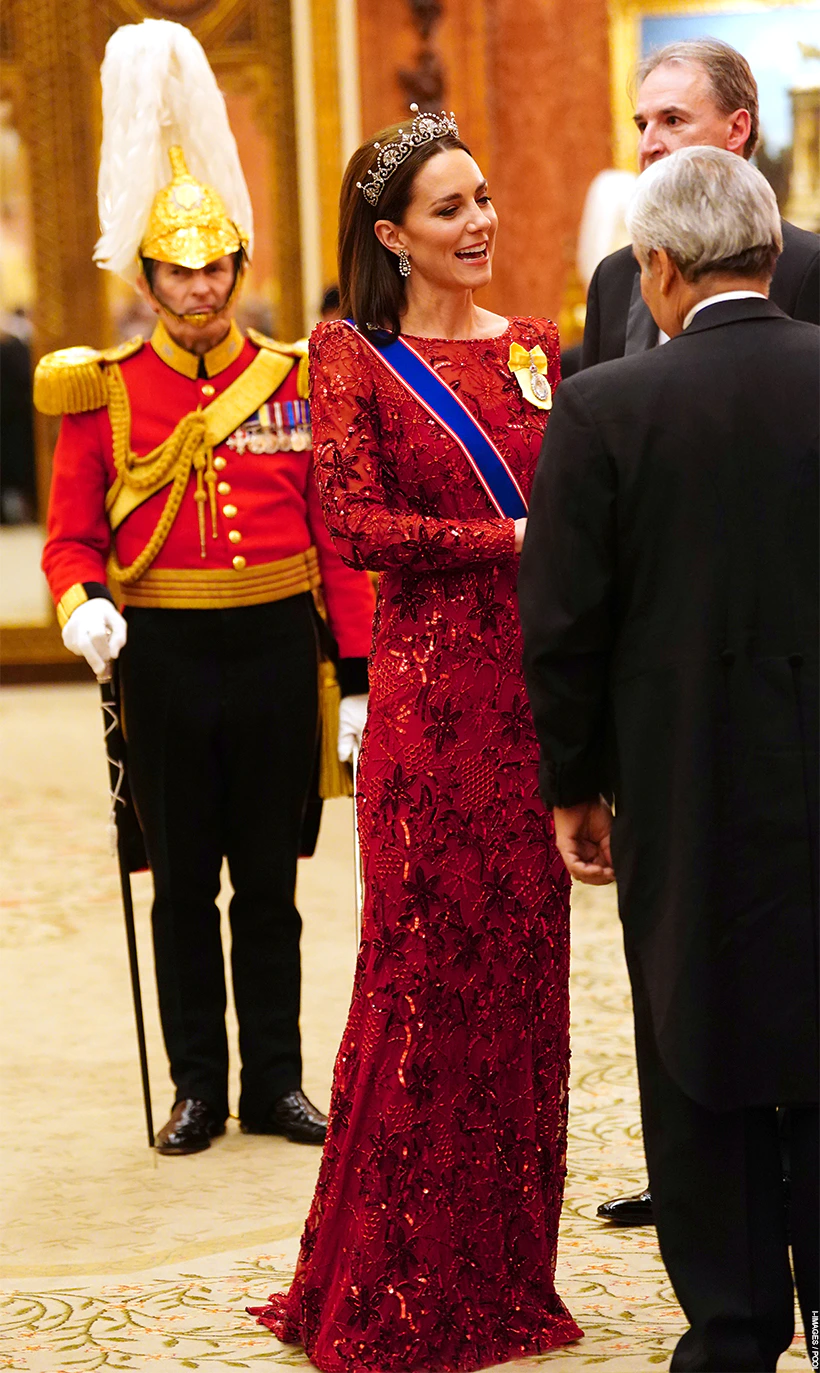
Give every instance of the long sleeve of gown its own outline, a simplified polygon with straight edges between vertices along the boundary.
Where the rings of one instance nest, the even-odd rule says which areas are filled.
[[[420,572],[463,567],[474,563],[507,561],[514,556],[515,533],[513,520],[490,515],[486,518],[450,518],[429,515],[414,507],[413,494],[399,489],[391,457],[381,439],[374,368],[381,364],[371,358],[366,346],[345,322],[334,322],[313,330],[310,355],[311,403],[316,477],[327,524],[340,556],[353,567],[381,571],[402,568]]]

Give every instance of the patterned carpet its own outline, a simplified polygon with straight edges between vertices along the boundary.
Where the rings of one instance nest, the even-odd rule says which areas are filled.
[[[201,1156],[164,1160],[147,1149],[116,870],[105,844],[106,791],[95,687],[6,688],[2,693],[2,813],[5,821],[0,919],[2,1038],[5,1107],[0,1124],[3,1188],[0,1259],[0,1368],[18,1373],[89,1373],[93,1370],[257,1369],[261,1364],[308,1367],[301,1352],[285,1348],[244,1314],[244,1307],[288,1283],[318,1164],[318,1151],[273,1138],[242,1136],[232,1121],[226,1137]],[[653,1230],[611,1230],[594,1219],[599,1200],[644,1183],[628,992],[612,891],[577,889],[574,902],[573,1047],[568,1191],[562,1226],[558,1288],[587,1334],[579,1345],[507,1369],[554,1363],[635,1373],[665,1366],[683,1322],[661,1264]],[[350,803],[339,801],[328,806],[318,855],[300,873],[300,904],[305,922],[303,1022],[306,1091],[326,1106],[333,1058],[346,1014],[354,957]],[[150,883],[139,876],[135,888],[155,1121],[162,1124],[171,1101],[156,1014],[147,919]],[[798,1344],[781,1359],[780,1370],[806,1368],[805,1352]]]

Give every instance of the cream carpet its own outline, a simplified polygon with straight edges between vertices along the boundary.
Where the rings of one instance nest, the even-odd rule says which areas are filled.
[[[227,1135],[204,1154],[178,1159],[158,1158],[146,1145],[117,872],[106,843],[106,781],[95,686],[5,688],[1,694],[3,873],[0,907],[2,1108],[2,1237],[0,1241],[0,1369],[21,1373],[89,1373],[93,1370],[257,1369],[261,1364],[308,1367],[302,1353],[284,1347],[243,1312],[289,1280],[319,1161],[318,1150],[273,1138],[242,1136],[232,1120]],[[507,1369],[562,1362],[634,1373],[665,1366],[683,1321],[665,1276],[652,1229],[611,1230],[594,1219],[598,1201],[644,1184],[628,993],[613,892],[581,888],[574,897],[573,1036],[569,1172],[557,1286],[587,1335],[579,1345]],[[306,1091],[326,1107],[333,1060],[346,1016],[354,959],[351,803],[339,801],[327,806],[318,855],[300,868],[299,901],[305,923],[303,1017]],[[140,875],[134,883],[156,1126],[164,1122],[172,1099],[157,1019],[148,924],[150,880]],[[780,1370],[806,1368],[805,1350],[798,1344],[781,1359]]]

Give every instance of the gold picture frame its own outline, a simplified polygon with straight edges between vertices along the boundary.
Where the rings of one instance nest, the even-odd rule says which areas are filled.
[[[693,21],[703,20],[700,36],[709,35],[709,16],[719,19],[719,31],[714,36],[723,37],[743,51],[742,41],[735,41],[725,30],[733,28],[725,20],[735,18],[738,36],[742,37],[743,22],[762,15],[776,16],[777,12],[790,13],[800,12],[817,15],[817,26],[820,31],[820,0],[608,0],[611,71],[611,102],[613,145],[613,164],[616,168],[637,171],[637,140],[632,118],[632,106],[629,90],[630,77],[643,53],[642,45],[644,21],[654,19],[681,19],[681,36],[692,36]],[[818,63],[818,82],[820,82],[820,63]]]

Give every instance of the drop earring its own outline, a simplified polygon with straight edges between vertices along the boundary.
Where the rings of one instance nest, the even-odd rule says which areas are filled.
[[[398,255],[399,265],[399,272],[403,278],[407,278],[411,272],[411,264],[409,256],[405,248],[401,248]]]

